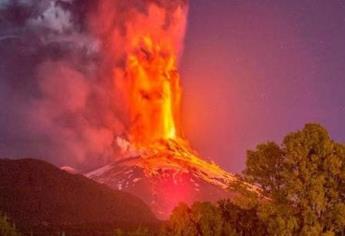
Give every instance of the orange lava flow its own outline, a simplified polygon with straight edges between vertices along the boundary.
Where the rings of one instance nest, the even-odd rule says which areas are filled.
[[[177,69],[176,55],[173,54],[168,45],[158,44],[148,35],[135,38],[133,49],[128,56],[126,76],[128,81],[127,88],[127,92],[130,106],[129,111],[131,123],[130,134],[130,141],[137,146],[145,146],[160,140],[176,139],[179,133],[178,124],[180,105],[181,94],[180,79]]]

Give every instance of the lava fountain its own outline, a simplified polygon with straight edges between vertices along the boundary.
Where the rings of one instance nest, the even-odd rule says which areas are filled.
[[[178,67],[178,60],[181,52],[187,14],[187,6],[185,0],[173,7],[164,5],[169,1],[150,1],[147,11],[143,14],[136,14],[126,24],[126,33],[123,39],[122,49],[125,56],[121,67],[114,67],[114,78],[116,89],[121,94],[122,100],[126,107],[125,111],[129,121],[126,137],[118,137],[117,143],[121,150],[121,154],[124,158],[119,162],[92,172],[87,176],[118,189],[124,189],[138,195],[152,205],[156,213],[166,216],[179,201],[191,202],[198,200],[209,200],[213,197],[202,198],[195,192],[201,192],[201,185],[208,185],[206,192],[214,192],[213,187],[226,192],[230,185],[239,180],[233,174],[229,173],[214,163],[201,158],[191,147],[183,135],[180,119],[180,107],[182,92]],[[146,180],[146,193],[151,197],[145,198],[143,193],[138,192],[138,182]],[[256,187],[243,183],[250,191],[259,192]],[[130,185],[137,185],[137,187],[131,189]]]
[[[178,137],[177,126],[177,122],[179,115],[181,91],[179,74],[177,73],[176,56],[170,48],[172,45],[165,45],[159,42],[155,42],[149,34],[144,36],[140,36],[134,40],[134,45],[133,50],[129,55],[127,63],[126,78],[126,93],[128,94],[129,106],[129,111],[131,123],[130,131],[130,140],[133,144],[144,147],[159,140],[173,140]]]

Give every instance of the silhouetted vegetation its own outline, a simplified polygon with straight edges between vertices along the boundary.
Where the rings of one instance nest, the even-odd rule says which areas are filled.
[[[233,199],[219,202],[216,206],[210,203],[196,203],[189,207],[183,203],[175,209],[163,231],[162,235],[176,235],[180,236],[195,235],[203,236],[210,235],[345,235],[345,145],[333,141],[326,130],[318,124],[307,124],[303,130],[288,134],[281,145],[271,142],[258,145],[256,149],[247,153],[247,165],[242,178],[260,187],[263,191],[264,198],[245,190],[240,183],[229,187],[242,193]]]
[[[263,190],[265,194],[271,198],[271,201],[264,201],[260,206],[258,210],[259,217],[267,224],[267,228],[270,234],[275,235],[331,235],[344,233],[345,223],[345,146],[334,141],[330,138],[328,132],[322,126],[315,124],[307,124],[303,130],[291,133],[284,138],[282,145],[278,145],[274,143],[269,143],[258,145],[256,151],[248,151],[247,158],[247,167],[244,172],[246,176],[250,181],[259,185]]]
[[[240,235],[266,235],[267,233],[264,223],[257,217],[255,209],[244,209],[234,204],[228,200],[218,201],[217,205],[207,202],[196,202],[190,207],[184,204],[180,204],[173,212],[168,222],[162,230],[161,235],[174,236],[200,235],[205,236]]]
[[[18,236],[21,234],[19,233],[18,233],[15,226],[9,222],[9,221],[6,215],[3,215],[0,211],[0,235],[3,236]]]
[[[114,230],[113,236],[150,236],[156,234],[151,230],[145,227],[138,227],[137,229],[130,231],[124,231],[124,230],[119,228]]]

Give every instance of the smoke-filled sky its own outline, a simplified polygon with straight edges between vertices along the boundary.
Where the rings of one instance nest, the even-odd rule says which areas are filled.
[[[306,122],[319,122],[327,128],[333,138],[341,142],[345,142],[345,0],[246,0],[198,0],[190,2],[190,13],[182,69],[185,97],[185,111],[186,127],[194,145],[202,154],[215,160],[230,170],[238,172],[244,168],[246,150],[268,140],[280,142],[284,135],[291,131],[302,128]]]
[[[43,159],[54,163],[59,166],[71,166],[80,171],[86,171],[123,156],[119,154],[118,137],[128,138],[131,128],[141,114],[137,115],[133,118],[130,116],[129,95],[125,88],[131,86],[127,76],[129,59],[134,50],[140,51],[132,46],[147,36],[171,47],[172,56],[179,55],[185,31],[187,7],[186,0],[57,0],[0,0],[0,76],[1,80],[0,87],[0,156],[7,158],[20,158],[27,157]],[[149,56],[147,51],[140,47],[144,56]]]
[[[272,140],[279,142],[286,133],[300,128],[307,122],[318,122],[324,125],[335,139],[345,141],[345,0],[191,0],[183,55],[180,62],[184,95],[183,106],[184,131],[201,155],[220,163],[225,169],[238,172],[244,168],[246,150],[261,142]],[[126,128],[126,120],[118,106],[116,94],[112,94],[110,76],[113,67],[122,68],[121,40],[126,40],[124,33],[116,34],[118,44],[112,47],[107,40],[115,36],[110,33],[116,28],[120,33],[128,21],[135,19],[137,12],[148,14],[148,6],[154,3],[168,11],[185,4],[184,0],[173,1],[157,0],[101,0],[0,0],[0,157],[18,158],[31,157],[48,160],[60,166],[67,165],[83,170],[90,169],[112,158],[114,137],[123,133]],[[164,23],[164,28],[169,30],[170,19]],[[111,12],[113,4],[118,11]],[[98,6],[99,1],[103,3],[102,7]]]

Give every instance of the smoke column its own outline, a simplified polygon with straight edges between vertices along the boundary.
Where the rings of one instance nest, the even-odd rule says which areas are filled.
[[[119,87],[124,83],[126,63],[131,40],[136,34],[150,34],[156,40],[160,40],[170,45],[178,57],[182,50],[187,12],[187,1],[141,0],[130,1],[126,0],[106,0],[102,1],[80,0],[48,0],[34,1],[26,0],[8,1],[0,0],[0,53],[3,58],[0,62],[0,157],[17,158],[29,157],[44,159],[61,166],[66,165],[74,167],[82,171],[92,168],[116,157],[116,136],[128,134],[130,122],[128,112],[128,101]]]

